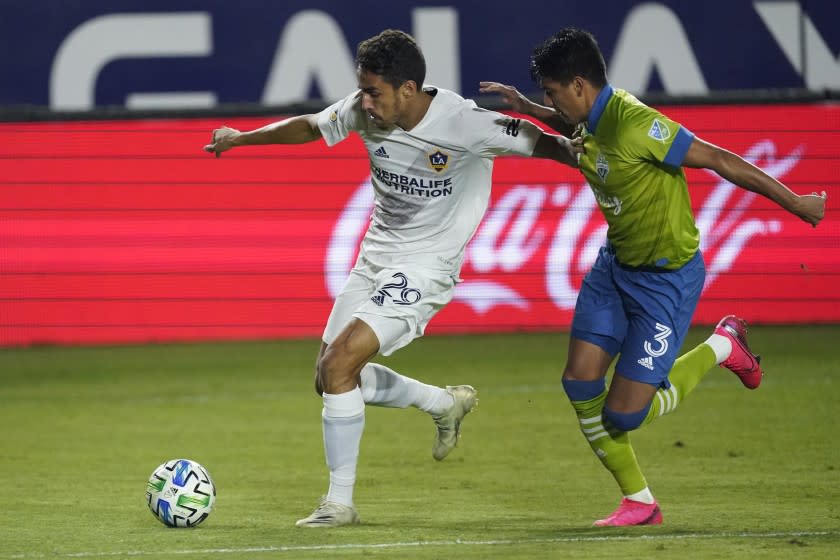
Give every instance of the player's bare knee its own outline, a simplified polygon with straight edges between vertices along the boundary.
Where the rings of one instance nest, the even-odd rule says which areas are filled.
[[[352,373],[348,366],[346,357],[343,353],[332,348],[330,348],[320,356],[316,368],[316,390],[319,390],[322,395],[324,392],[333,394],[346,391],[352,377]]]
[[[330,353],[327,352],[319,356],[316,366],[316,386],[322,393],[325,389],[326,385],[328,385],[331,375],[331,373],[335,371],[335,362]]]
[[[592,375],[584,373],[580,368],[572,368],[567,365],[563,372],[562,376],[562,380],[583,381],[591,380]]]

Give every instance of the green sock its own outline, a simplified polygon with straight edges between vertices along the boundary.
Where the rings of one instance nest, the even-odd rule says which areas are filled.
[[[608,429],[603,425],[602,413],[607,393],[606,389],[599,396],[587,401],[570,401],[576,411],[582,432],[592,449],[604,465],[611,473],[625,496],[639,492],[647,488],[647,483],[638,465],[634,451],[627,433],[618,431],[613,428]]]
[[[673,412],[679,403],[689,395],[703,377],[717,362],[715,353],[708,344],[702,343],[693,349],[677,359],[669,374],[671,386],[668,390],[660,389],[654,394],[649,411],[642,425],[646,425],[661,416]]]

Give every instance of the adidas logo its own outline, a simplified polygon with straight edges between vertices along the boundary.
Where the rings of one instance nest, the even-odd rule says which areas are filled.
[[[645,367],[650,370],[654,370],[653,362],[653,358],[649,356],[645,356],[647,357],[640,358],[637,363]]]
[[[387,153],[384,147],[385,146],[380,146],[374,153],[376,156],[384,158],[389,159],[390,156]]]
[[[371,301],[372,301],[378,306],[382,306],[384,302],[384,295],[380,294],[378,294],[371,297]]]

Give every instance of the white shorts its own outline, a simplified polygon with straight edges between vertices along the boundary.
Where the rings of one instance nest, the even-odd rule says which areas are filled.
[[[380,343],[379,353],[387,356],[423,335],[426,326],[433,316],[452,300],[456,281],[449,273],[419,268],[388,268],[376,267],[361,256],[351,272],[341,292],[336,299],[323,334],[323,342],[331,344],[353,317],[360,319],[372,328]]]

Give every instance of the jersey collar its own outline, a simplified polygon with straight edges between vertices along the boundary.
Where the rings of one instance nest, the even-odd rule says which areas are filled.
[[[437,100],[443,96],[438,95],[440,91],[436,86],[427,85],[422,88],[423,92],[431,96],[432,100],[426,112],[417,124],[409,131],[403,131],[415,134],[418,129],[419,129],[426,125],[426,123],[433,119],[441,102]]]
[[[596,98],[587,120],[587,127],[590,132],[594,134],[601,116],[609,100],[614,92],[613,87],[608,83],[599,93]]]

